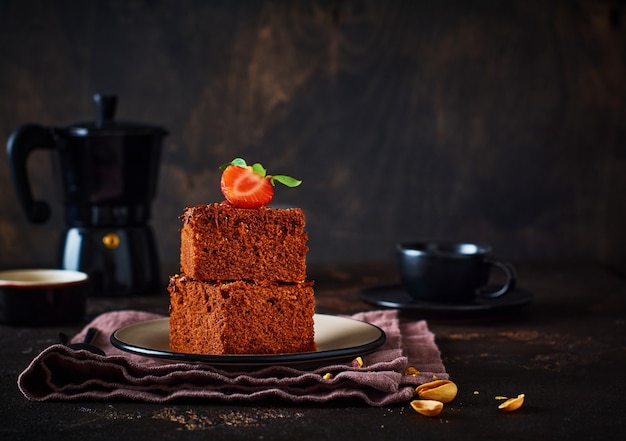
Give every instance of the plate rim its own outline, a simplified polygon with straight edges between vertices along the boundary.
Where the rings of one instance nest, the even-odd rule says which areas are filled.
[[[110,333],[110,343],[118,349],[140,356],[185,362],[199,362],[216,366],[258,366],[285,365],[350,358],[370,353],[381,347],[386,341],[387,337],[385,331],[378,326],[368,322],[352,318],[328,314],[321,314],[315,313],[314,316],[332,317],[334,319],[348,320],[358,322],[377,331],[377,337],[369,342],[360,345],[344,348],[305,352],[273,354],[227,354],[223,355],[207,354],[190,354],[138,346],[122,341],[116,334],[131,327],[144,326],[150,322],[169,321],[169,317],[156,318],[123,326]]]

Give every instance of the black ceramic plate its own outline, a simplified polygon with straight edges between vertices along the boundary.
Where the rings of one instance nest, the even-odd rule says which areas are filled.
[[[516,289],[500,297],[492,299],[486,298],[477,299],[470,303],[443,303],[413,300],[401,285],[385,285],[364,289],[359,294],[359,298],[367,303],[378,306],[400,310],[406,312],[431,316],[435,315],[448,318],[465,317],[498,311],[518,309],[532,302],[532,294],[524,290]]]
[[[219,368],[252,368],[276,365],[297,365],[304,364],[309,367],[339,360],[348,360],[374,351],[385,342],[386,336],[383,330],[371,324],[357,320],[329,315],[315,314],[315,340],[318,351],[312,352],[267,355],[263,354],[237,355],[209,355],[181,353],[169,351],[169,318],[150,320],[123,327],[112,334],[110,340],[115,347],[131,353],[151,357],[182,361],[202,362]]]

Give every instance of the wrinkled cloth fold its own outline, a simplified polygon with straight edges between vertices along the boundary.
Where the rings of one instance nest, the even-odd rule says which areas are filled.
[[[172,361],[146,357],[125,352],[114,347],[109,340],[111,333],[120,328],[134,323],[163,317],[140,311],[127,310],[106,313],[97,317],[69,342],[82,342],[89,328],[95,328],[97,332],[92,344],[104,350],[104,356],[84,350],[75,350],[63,344],[52,345],[40,353],[18,377],[18,387],[27,398],[34,401],[53,401],[125,399],[155,403],[162,403],[187,399],[201,399],[229,402],[248,402],[266,399],[280,399],[294,403],[322,403],[338,399],[358,399],[372,406],[382,406],[412,399],[415,386],[432,379],[434,375],[441,379],[448,379],[434,336],[429,330],[425,321],[399,322],[396,311],[391,310],[363,312],[349,317],[373,324],[383,329],[387,337],[385,343],[376,351],[362,356],[363,366],[353,362],[332,364],[308,370],[285,366],[270,366],[247,372],[236,372],[216,368],[200,363]],[[408,375],[404,372],[410,366],[416,367],[420,374]]]

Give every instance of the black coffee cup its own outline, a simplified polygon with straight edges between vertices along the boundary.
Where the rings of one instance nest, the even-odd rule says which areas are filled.
[[[471,243],[455,242],[427,241],[399,243],[396,247],[397,260],[402,284],[408,293],[416,300],[451,303],[468,303],[481,298],[494,298],[499,297],[514,289],[516,283],[515,268],[509,263],[492,257],[490,246]],[[494,288],[488,285],[493,266],[499,268],[505,275],[504,285]]]

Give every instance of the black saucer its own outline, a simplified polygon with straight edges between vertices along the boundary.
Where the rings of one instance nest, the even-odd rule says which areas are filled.
[[[497,311],[499,312],[518,309],[531,303],[533,297],[531,293],[521,289],[516,289],[498,298],[478,298],[469,303],[451,303],[420,301],[412,298],[401,285],[384,285],[365,289],[359,292],[359,298],[365,302],[373,305],[388,308],[397,309],[404,312],[431,316],[435,315],[446,318],[469,317]]]

